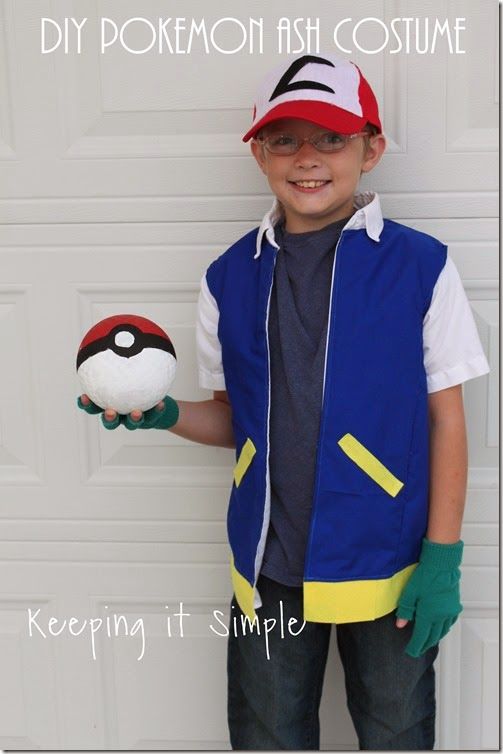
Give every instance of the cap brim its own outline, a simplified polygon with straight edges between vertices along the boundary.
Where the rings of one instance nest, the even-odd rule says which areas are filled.
[[[279,104],[253,125],[241,140],[246,142],[253,137],[263,127],[269,123],[284,118],[295,118],[309,121],[325,128],[345,134],[355,133],[362,129],[368,121],[366,117],[358,116],[346,110],[324,102],[308,100],[299,100]]]

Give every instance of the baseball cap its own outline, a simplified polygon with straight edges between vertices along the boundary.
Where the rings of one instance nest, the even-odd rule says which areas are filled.
[[[355,63],[331,54],[324,55],[306,55],[291,57],[268,73],[260,85],[254,108],[252,126],[242,139],[245,143],[265,125],[281,118],[300,118],[344,134],[357,133],[369,122],[382,131],[376,98],[369,84]]]

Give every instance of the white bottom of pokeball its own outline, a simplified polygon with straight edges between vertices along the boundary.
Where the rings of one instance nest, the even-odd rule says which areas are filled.
[[[177,362],[171,354],[158,348],[145,348],[139,353],[129,358],[118,355],[109,349],[90,357],[82,363],[78,370],[78,374],[83,390],[93,402],[102,408],[111,408],[124,415],[135,409],[146,411],[154,406],[167,395],[175,377]]]

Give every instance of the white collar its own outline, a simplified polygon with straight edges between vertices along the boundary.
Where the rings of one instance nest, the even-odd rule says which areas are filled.
[[[343,229],[359,229],[364,228],[371,239],[378,242],[383,228],[383,218],[378,194],[370,191],[354,194],[353,205],[357,210],[347,222]],[[274,226],[282,215],[282,208],[277,198],[275,198],[272,207],[265,215],[260,225],[257,237],[255,259],[260,257],[262,241],[264,234],[273,247],[279,248],[274,236]]]

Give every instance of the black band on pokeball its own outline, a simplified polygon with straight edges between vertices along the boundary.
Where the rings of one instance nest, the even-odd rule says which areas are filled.
[[[78,370],[81,364],[89,358],[105,350],[110,349],[118,355],[128,358],[136,355],[146,348],[157,348],[165,351],[169,353],[176,359],[176,354],[173,345],[170,340],[156,334],[150,333],[145,333],[136,326],[129,324],[119,324],[112,329],[107,335],[90,343],[79,351],[76,361],[76,369]],[[115,342],[115,335],[120,332],[130,332],[134,337],[134,341],[130,347],[118,346]]]

